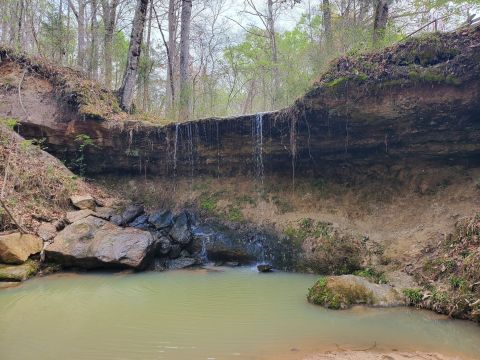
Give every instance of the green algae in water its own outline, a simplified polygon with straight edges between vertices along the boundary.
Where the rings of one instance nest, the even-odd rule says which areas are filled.
[[[397,309],[355,309],[344,311],[327,310],[307,303],[305,296],[306,290],[316,280],[315,276],[282,273],[260,274],[248,268],[209,272],[204,270],[115,275],[109,274],[57,275],[31,280],[20,287],[0,291],[0,359],[5,360],[18,359],[27,360],[68,359],[72,360],[113,359],[143,360],[158,359],[180,360],[203,359],[278,359],[277,353],[285,354],[284,358],[301,358],[300,353],[289,351],[293,348],[307,352],[316,349],[336,349],[335,343],[347,348],[367,348],[376,343],[376,349],[390,349],[431,351],[477,359],[480,352],[480,328],[473,323],[447,320],[432,313],[405,308]]]

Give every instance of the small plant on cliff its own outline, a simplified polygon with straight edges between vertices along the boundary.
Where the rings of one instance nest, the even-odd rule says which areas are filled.
[[[77,155],[72,164],[75,170],[77,170],[82,178],[85,174],[87,167],[85,156],[85,149],[89,146],[94,146],[94,143],[90,136],[84,134],[80,134],[75,137],[75,143],[78,143]]]

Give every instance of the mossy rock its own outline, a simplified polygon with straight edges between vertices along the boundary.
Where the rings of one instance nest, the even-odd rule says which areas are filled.
[[[23,264],[19,265],[0,265],[0,281],[5,282],[18,282],[23,281],[35,275],[39,271],[39,266],[37,262],[29,260]]]
[[[388,285],[384,284],[375,284],[359,276],[351,275],[343,275],[341,276],[335,276],[323,277],[318,280],[308,292],[307,298],[310,303],[323,306],[332,309],[347,309],[354,305],[366,305],[376,307],[382,307],[401,306],[405,303],[395,289]]]

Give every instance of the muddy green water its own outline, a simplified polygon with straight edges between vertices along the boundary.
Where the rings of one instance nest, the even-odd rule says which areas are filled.
[[[306,290],[316,280],[313,276],[281,273],[259,274],[251,269],[243,268],[215,272],[204,270],[112,275],[113,274],[57,275],[32,280],[19,287],[0,291],[0,360],[109,359],[147,360],[154,359],[188,360],[193,359],[279,359],[300,358],[309,352],[340,347],[350,349],[366,348],[376,344],[376,349],[388,349],[433,351],[473,359],[480,358],[480,326],[467,322],[446,320],[431,313],[406,309],[357,309],[339,312],[324,309],[308,304],[305,299]]]

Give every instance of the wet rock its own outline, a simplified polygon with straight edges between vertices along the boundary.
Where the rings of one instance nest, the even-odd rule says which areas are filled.
[[[232,267],[236,267],[240,266],[240,263],[238,262],[232,261],[228,261],[230,262],[226,262],[225,261],[224,266]]]
[[[33,276],[37,273],[39,268],[37,263],[29,260],[23,264],[19,265],[0,265],[0,282],[18,282],[23,281]]]
[[[106,207],[96,207],[95,212],[95,216],[109,221],[114,214],[114,210],[112,208]]]
[[[141,215],[128,224],[128,226],[144,230],[146,230],[149,228],[148,219],[148,215],[144,214],[142,215]]]
[[[374,307],[382,307],[405,306],[405,300],[394,288],[389,285],[372,283],[363,277],[352,275],[342,275],[340,276],[330,276],[320,278],[309,291],[307,298],[309,302],[329,308],[334,309],[346,309],[354,305],[366,305]]]
[[[162,255],[167,255],[170,251],[172,247],[170,240],[166,237],[165,236],[161,236],[156,240],[157,246],[157,254]]]
[[[20,283],[18,282],[11,282],[7,281],[3,282],[0,281],[0,290],[3,289],[10,288],[14,287],[19,286]]]
[[[178,244],[172,244],[171,247],[170,251],[168,255],[169,255],[170,259],[174,259],[179,257],[181,253],[182,250],[180,245]]]
[[[258,264],[257,266],[257,270],[262,273],[271,272],[273,269],[272,265],[268,264]]]
[[[31,255],[39,253],[43,247],[43,241],[38,237],[33,235],[14,232],[9,234],[0,235],[0,262],[8,264],[23,264]]]
[[[53,239],[56,235],[57,234],[57,230],[56,226],[52,223],[42,223],[39,227],[37,231],[37,235],[44,241],[49,241]]]
[[[152,235],[148,232],[133,228],[122,228],[97,217],[90,216],[68,226],[54,238],[54,242],[45,249],[45,253],[48,260],[67,266],[76,266],[84,268],[117,267],[143,268],[153,255],[154,247],[154,241]]]
[[[149,216],[148,221],[151,224],[157,229],[163,229],[169,227],[173,225],[173,214],[168,210],[162,210],[164,211],[159,211],[154,213]]]
[[[85,209],[95,210],[96,204],[95,199],[90,195],[75,195],[77,196],[72,196],[70,199],[73,205],[77,208],[82,210]]]
[[[189,244],[192,239],[192,235],[188,216],[186,212],[184,212],[176,216],[174,220],[174,224],[169,234],[172,239],[177,242],[181,244],[185,245]]]
[[[168,269],[171,270],[181,269],[186,268],[192,266],[196,264],[196,259],[192,258],[185,257],[181,258],[168,260],[166,264]]]
[[[89,209],[85,209],[83,210],[68,212],[67,211],[66,218],[69,224],[76,222],[89,216],[93,214],[93,211]]]

